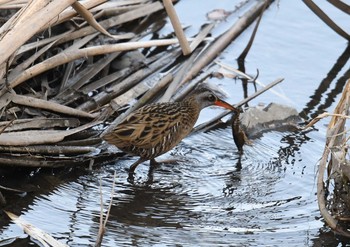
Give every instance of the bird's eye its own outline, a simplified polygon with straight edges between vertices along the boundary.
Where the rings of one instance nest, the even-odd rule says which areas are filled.
[[[213,94],[209,94],[208,96],[208,100],[211,102],[215,102],[216,98]]]

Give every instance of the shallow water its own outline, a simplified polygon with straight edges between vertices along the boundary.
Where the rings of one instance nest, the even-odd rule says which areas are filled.
[[[103,246],[281,246],[319,246],[323,245],[336,246],[340,243],[324,225],[317,207],[315,178],[317,171],[317,163],[322,153],[325,139],[325,125],[328,120],[319,121],[314,130],[305,133],[272,131],[253,141],[253,145],[245,148],[244,155],[240,158],[232,140],[230,127],[189,136],[171,151],[158,159],[181,159],[176,163],[165,164],[150,170],[147,163],[140,165],[136,171],[135,185],[128,183],[126,168],[137,158],[128,157],[90,171],[81,169],[67,170],[37,171],[26,177],[27,171],[23,171],[23,180],[15,182],[32,184],[36,191],[9,199],[17,203],[10,209],[26,220],[48,232],[61,241],[71,246],[93,245],[98,230],[100,207],[100,178],[102,182],[103,202],[107,206],[113,181],[113,175],[116,171],[116,189],[106,234],[103,240]],[[281,0],[271,6],[264,15],[254,43],[245,63],[246,71],[253,75],[259,69],[259,80],[266,84],[282,76],[286,80],[277,87],[254,100],[250,104],[277,102],[293,106],[309,119],[324,110],[332,111],[336,105],[343,81],[342,76],[348,75],[349,61],[338,71],[330,71],[346,48],[347,42],[327,27],[300,1]],[[203,22],[206,13],[215,8],[234,9],[235,3],[227,0],[182,1],[177,5],[183,25],[192,25],[188,32],[196,31]],[[33,242],[13,223],[5,217],[0,222],[0,245],[25,246]],[[251,28],[231,44],[219,58],[224,62],[236,66],[236,58],[244,48],[250,36]],[[229,95],[228,101],[232,103],[240,101],[243,94],[240,81],[212,79],[213,83],[219,84]],[[349,18],[320,1],[316,1],[344,27]],[[201,114],[199,122],[203,122],[222,110],[208,109]],[[186,15],[188,8],[197,9],[190,17]],[[166,26],[161,32],[168,33],[171,26]],[[222,26],[230,24],[228,19]],[[254,92],[251,85],[249,93]]]

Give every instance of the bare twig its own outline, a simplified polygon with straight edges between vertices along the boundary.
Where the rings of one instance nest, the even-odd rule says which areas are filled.
[[[103,217],[103,204],[102,185],[102,181],[100,178],[100,201],[101,205],[100,216],[100,220],[99,229],[97,237],[95,244],[97,247],[101,246],[102,242],[103,236],[106,230],[106,224],[107,224],[110,213],[110,211],[112,207],[115,190],[116,172],[115,170],[114,173],[113,180],[110,198],[110,200],[106,215],[107,216]]]
[[[109,37],[114,38],[114,35],[112,35],[106,30],[96,21],[94,17],[80,2],[77,1],[73,3],[72,6],[88,23],[98,31],[103,34]],[[117,36],[116,38],[118,39],[119,37]]]
[[[78,127],[73,129],[65,130],[34,130],[14,132],[5,132],[0,135],[0,145],[9,146],[21,146],[34,145],[54,143],[61,141],[66,137],[92,127],[102,122],[93,122]]]
[[[30,107],[38,108],[51,111],[69,115],[78,117],[95,118],[96,116],[92,114],[83,111],[52,102],[27,96],[20,95],[16,94],[15,93],[12,97],[12,102],[17,104],[24,105]]]

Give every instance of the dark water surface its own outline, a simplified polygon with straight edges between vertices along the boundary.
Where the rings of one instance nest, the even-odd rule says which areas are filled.
[[[128,183],[125,169],[137,158],[128,156],[112,164],[100,167],[92,171],[78,170],[58,170],[35,173],[29,179],[31,184],[39,185],[41,190],[16,198],[13,210],[26,220],[46,231],[70,246],[93,246],[98,230],[100,207],[100,193],[99,180],[102,179],[103,204],[108,204],[114,171],[116,171],[116,192],[102,246],[336,246],[341,244],[324,225],[317,207],[315,179],[318,161],[323,151],[327,119],[318,123],[315,129],[306,133],[280,132],[272,131],[255,140],[252,146],[246,147],[244,155],[240,158],[232,140],[230,127],[190,136],[169,153],[159,159],[182,158],[177,164],[164,164],[149,172],[149,164],[142,164],[136,171],[136,181],[134,185]],[[276,102],[292,106],[308,119],[324,111],[332,111],[335,107],[349,70],[347,42],[327,27],[300,1],[281,0],[271,6],[264,15],[254,43],[245,63],[247,73],[254,75],[259,68],[260,73],[259,80],[267,84],[279,77],[284,77],[285,81],[277,87],[254,100],[251,104]],[[215,8],[235,9],[237,1],[221,0],[193,0],[179,2],[176,7],[184,25],[192,25],[188,31],[189,35],[196,32],[205,19],[205,14]],[[0,223],[1,245],[26,246],[30,241],[18,226],[3,218]],[[222,53],[219,60],[237,68],[236,58],[244,48],[250,36],[252,26]],[[241,81],[229,79],[217,80],[213,78],[213,83],[221,85],[229,96],[228,101],[232,103],[240,101],[243,97]],[[349,18],[323,1],[314,1],[321,6],[344,27],[348,27]],[[220,113],[221,109],[206,109],[200,117],[200,122],[207,120],[214,114]],[[234,15],[220,25],[229,26],[238,15]],[[161,32],[166,35],[172,29],[168,24]],[[253,93],[253,86],[248,86],[249,94]],[[20,238],[10,244],[11,238]]]

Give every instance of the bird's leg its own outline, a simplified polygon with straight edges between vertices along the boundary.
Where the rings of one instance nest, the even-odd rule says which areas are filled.
[[[152,166],[159,165],[159,161],[158,163],[155,159],[151,159],[150,162],[151,167]]]
[[[143,158],[139,158],[138,160],[131,165],[129,169],[129,173],[134,173],[135,170],[139,164],[147,160]]]
[[[148,159],[140,158],[130,166],[129,170],[128,181],[131,183],[133,183],[134,179],[134,173],[137,166],[141,163],[147,160]]]

